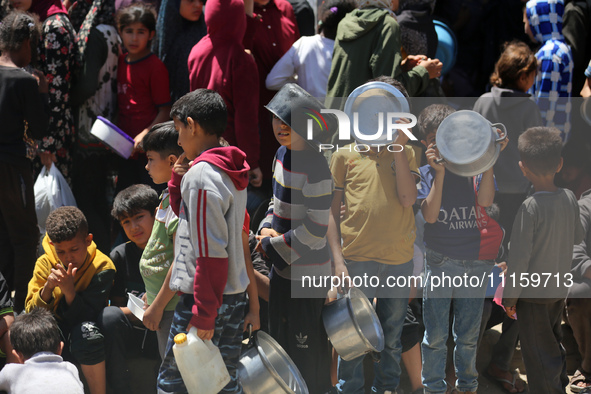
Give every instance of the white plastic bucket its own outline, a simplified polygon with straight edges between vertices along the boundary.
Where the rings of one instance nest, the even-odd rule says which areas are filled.
[[[174,338],[173,353],[184,383],[189,394],[215,394],[221,391],[230,381],[230,376],[218,348],[210,341],[203,341],[197,335],[197,329],[193,326],[188,334],[179,334]]]

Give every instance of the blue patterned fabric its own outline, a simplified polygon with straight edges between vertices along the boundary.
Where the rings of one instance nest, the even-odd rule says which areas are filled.
[[[539,64],[539,70],[535,83],[530,92],[535,99],[540,109],[541,114],[546,126],[559,128],[564,143],[568,140],[571,127],[570,122],[572,81],[573,61],[570,47],[566,43],[562,31],[562,16],[564,12],[564,0],[529,0],[526,6],[526,14],[533,34],[538,42],[542,44],[536,55]]]
[[[585,75],[587,78],[591,78],[591,61],[590,61],[588,66],[585,71]]]

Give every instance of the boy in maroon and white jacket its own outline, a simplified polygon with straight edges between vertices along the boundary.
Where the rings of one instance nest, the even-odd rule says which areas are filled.
[[[210,339],[220,350],[232,379],[224,390],[239,391],[236,369],[241,348],[242,332],[246,301],[245,292],[249,282],[244,259],[242,238],[249,167],[245,160],[245,154],[236,147],[221,147],[218,141],[226,126],[227,114],[224,102],[220,95],[210,90],[199,89],[184,96],[173,105],[171,115],[179,134],[179,142],[192,165],[180,182],[181,197],[178,227],[175,242],[175,258],[170,281],[170,289],[180,292],[181,296],[176,308],[165,355],[158,377],[158,390],[165,392],[181,392],[186,390],[174,359],[172,349],[175,334],[186,332],[194,325],[197,329],[197,335],[204,340]],[[179,176],[174,174],[169,187],[172,196],[179,183]]]

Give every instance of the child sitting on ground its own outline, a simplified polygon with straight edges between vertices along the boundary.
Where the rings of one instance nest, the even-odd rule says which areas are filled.
[[[134,326],[144,329],[144,325],[131,311],[127,306],[129,292],[141,299],[145,293],[145,287],[140,271],[139,264],[143,251],[146,246],[154,224],[154,214],[159,202],[157,193],[147,185],[138,184],[130,186],[117,194],[113,203],[112,216],[118,220],[130,241],[120,245],[112,250],[110,256],[117,270],[111,294],[111,306],[105,309],[105,336],[111,337],[111,343],[118,343],[107,349],[107,377],[112,388],[117,392],[129,392],[129,378],[126,357],[126,347],[131,339],[137,339],[136,343],[142,343],[145,335],[145,330],[133,330]]]
[[[175,308],[179,298],[169,287],[171,269],[174,258],[174,249],[173,242],[178,224],[178,217],[173,211],[170,202],[168,188],[160,195],[160,204],[157,209],[151,235],[141,257],[139,264],[139,269],[145,285],[147,308],[144,313],[143,322],[146,328],[157,332],[158,345],[161,358],[164,359],[166,346]],[[168,121],[152,127],[142,142],[142,148],[146,153],[148,161],[146,168],[154,183],[159,184],[166,184],[171,180],[172,169],[178,158],[184,152],[178,144],[178,131],[175,130],[173,121]]]
[[[103,337],[101,324],[103,310],[106,305],[115,274],[115,267],[111,260],[97,249],[88,230],[86,218],[78,208],[68,206],[58,208],[49,215],[46,224],[47,234],[43,241],[44,254],[37,260],[33,276],[29,283],[29,289],[25,305],[27,313],[37,306],[52,311],[57,318],[59,327],[66,341],[66,345],[73,358],[81,364],[81,368],[92,394],[106,392],[105,370],[105,348],[108,344]]]
[[[226,106],[221,96],[212,90],[199,89],[184,96],[174,104],[171,113],[176,128],[179,132],[179,143],[189,160],[193,161],[180,183],[181,198],[178,229],[175,239],[175,258],[170,281],[170,288],[181,293],[174,315],[165,355],[158,377],[158,390],[166,392],[182,392],[186,390],[172,352],[175,335],[189,331],[195,325],[199,337],[204,340],[211,340],[219,349],[231,378],[223,392],[241,392],[241,385],[237,378],[237,367],[241,346],[246,297],[245,292],[249,282],[244,257],[242,234],[246,204],[246,188],[249,182],[245,154],[236,147],[221,147],[219,139],[226,128],[227,118]],[[179,181],[174,175],[171,182]]]
[[[0,372],[0,391],[4,391],[10,394],[42,392],[49,394],[84,394],[84,389],[77,368],[72,364],[62,359],[61,355],[64,345],[60,337],[60,331],[56,321],[48,310],[41,308],[35,308],[29,313],[19,315],[10,329],[10,340],[14,349],[12,350],[19,363],[8,364]]]
[[[581,223],[579,206],[573,193],[569,190],[556,187],[554,183],[555,174],[560,171],[562,164],[561,152],[562,142],[560,131],[555,128],[534,127],[527,130],[519,137],[518,146],[521,159],[519,163],[522,172],[533,185],[535,193],[523,202],[514,221],[503,298],[503,304],[509,317],[514,318],[517,311],[522,355],[527,372],[530,393],[564,393],[568,380],[566,373],[566,354],[561,344],[562,336],[561,324],[568,287],[573,284],[570,272],[574,246],[582,241],[584,235]],[[542,281],[539,287],[534,283],[536,276]]]

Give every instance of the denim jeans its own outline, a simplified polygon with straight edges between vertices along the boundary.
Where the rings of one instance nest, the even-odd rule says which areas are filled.
[[[399,265],[389,265],[372,261],[354,262],[349,260],[346,264],[350,276],[374,276],[380,278],[380,284],[377,288],[369,286],[365,287],[359,287],[371,301],[377,296],[376,311],[384,333],[385,347],[381,354],[381,362],[374,365],[375,376],[373,384],[373,392],[383,393],[387,390],[394,393],[399,384],[401,371],[400,365],[402,349],[400,338],[406,314],[410,289],[409,287],[396,288],[387,286],[386,281],[389,276],[393,277],[402,276],[408,277],[412,275],[414,265],[412,261]],[[337,386],[338,390],[343,393],[364,393],[364,378],[363,365],[364,355],[350,361],[345,361],[339,357],[338,376],[339,382]]]
[[[454,364],[457,377],[456,386],[459,391],[476,391],[478,384],[477,380],[476,359],[477,346],[484,299],[488,277],[493,265],[493,260],[454,260],[427,248],[426,253],[426,279],[423,298],[423,315],[425,330],[422,346],[422,380],[426,393],[446,393],[445,375],[447,350],[446,344],[449,330],[450,314],[450,306],[452,306],[453,320],[452,330],[455,342],[454,355]],[[436,287],[437,280],[445,277],[456,278],[456,283],[446,283]],[[470,284],[470,278],[476,278]]]

